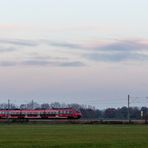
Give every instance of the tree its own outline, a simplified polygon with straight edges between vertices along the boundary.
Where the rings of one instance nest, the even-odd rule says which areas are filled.
[[[118,111],[114,108],[109,108],[105,110],[104,115],[105,118],[116,118],[116,111]]]
[[[53,108],[61,108],[61,104],[58,102],[54,102],[50,104],[50,107]]]
[[[50,107],[48,103],[45,103],[41,104],[41,109],[49,109]]]
[[[36,102],[34,102],[33,100],[26,105],[28,107],[25,109],[39,109],[40,107],[40,105]]]

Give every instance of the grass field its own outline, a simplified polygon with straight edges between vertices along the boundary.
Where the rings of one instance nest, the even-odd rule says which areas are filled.
[[[45,148],[49,147],[66,148],[86,147],[91,148],[91,147],[102,148],[147,148],[148,146],[148,126],[144,125],[21,125],[17,124],[19,125],[0,125],[0,148]]]

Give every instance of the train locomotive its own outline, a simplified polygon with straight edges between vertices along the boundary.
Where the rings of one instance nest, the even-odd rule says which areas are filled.
[[[43,110],[44,109],[38,110],[19,110],[21,109],[17,110],[0,110],[0,119],[9,119],[7,118],[12,119],[79,119],[81,117],[81,113],[72,108],[51,108],[53,109],[49,109]]]

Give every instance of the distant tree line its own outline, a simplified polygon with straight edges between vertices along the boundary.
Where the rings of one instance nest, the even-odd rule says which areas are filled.
[[[59,108],[73,108],[81,112],[83,120],[84,119],[120,119],[124,120],[127,119],[128,115],[128,109],[126,106],[118,108],[108,108],[101,110],[89,105],[90,106],[85,105],[75,104],[67,104],[63,103],[55,102],[49,104],[49,103],[38,104],[37,102],[32,101],[26,104],[22,104],[18,106],[14,104],[2,103],[0,105],[0,109],[23,109],[21,110],[30,109],[42,109]],[[148,119],[148,107],[130,107],[129,110],[130,114],[130,118],[133,119]]]
[[[87,108],[80,108],[80,110],[83,116],[83,118],[90,119],[90,118],[93,119],[97,118],[98,119],[115,119],[113,120],[117,119],[126,120],[128,117],[128,108],[126,107],[123,107],[119,108],[108,108],[103,110],[95,109],[95,110]],[[130,107],[129,109],[130,115],[130,119],[137,119],[135,120],[144,119],[148,119],[148,108],[146,107],[140,107],[142,108],[134,107]]]

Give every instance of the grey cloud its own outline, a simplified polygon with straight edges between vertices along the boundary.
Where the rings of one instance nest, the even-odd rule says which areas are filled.
[[[85,66],[85,64],[84,63],[77,61],[73,61],[75,62],[65,62],[59,63],[59,66],[66,67],[78,67]]]
[[[87,59],[96,61],[111,62],[116,62],[133,61],[148,61],[148,55],[143,54],[143,50],[144,51],[148,54],[148,44],[137,41],[118,41],[116,42],[102,46],[99,46],[92,49],[91,53],[84,54],[83,57],[87,58]]]
[[[52,66],[67,67],[77,67],[84,66],[85,64],[79,61],[71,61],[69,58],[65,57],[59,57],[43,56],[36,55],[34,56],[30,56],[26,57],[24,61],[23,60],[22,64],[27,65],[48,65]]]
[[[81,44],[66,42],[67,41],[60,42],[62,41],[53,41],[46,39],[42,40],[44,39],[40,40],[33,40],[17,39],[0,39],[0,44],[9,44],[19,46],[37,46],[42,44],[58,47],[63,47],[73,49],[78,49],[83,47],[80,45]]]
[[[102,51],[106,52],[115,51],[133,51],[141,49],[148,49],[148,44],[145,44],[137,40],[126,40],[120,41],[116,40],[112,43],[108,43],[104,45],[101,45],[99,44],[95,46],[93,44],[92,47],[89,45],[85,44],[81,44],[69,42],[63,41],[52,41],[47,39],[41,40],[35,40],[11,39],[0,39],[0,43],[3,44],[9,44],[23,46],[37,46],[41,44],[44,44],[59,47],[63,47],[71,49],[77,49],[86,50],[91,51],[89,50],[98,51]]]
[[[33,66],[46,66],[61,67],[78,67],[86,65],[82,63],[83,62],[75,61],[72,62],[68,61],[62,61],[64,62],[60,61],[55,61],[41,60],[29,60],[27,61],[28,60],[24,61],[20,64],[25,65],[30,66],[28,65]]]
[[[18,50],[17,49],[12,47],[7,47],[9,48],[5,47],[0,47],[0,53],[11,52]]]
[[[64,42],[57,42],[59,41],[55,42],[57,41],[44,40],[45,43],[51,46],[62,47],[73,49],[78,49],[83,47],[79,44],[67,42],[62,41]]]
[[[24,60],[26,61],[22,61],[21,64],[24,65],[29,65],[36,66],[34,65],[39,66],[44,66],[49,65],[49,61],[45,60]]]
[[[40,44],[36,41],[30,40],[14,39],[0,39],[0,44],[8,44],[22,46],[36,46]]]
[[[43,56],[36,54],[38,55],[35,54],[34,56],[33,54],[31,55],[29,54],[26,58],[26,59],[31,60],[53,60],[58,61],[63,60],[61,61],[65,60],[69,60],[69,58],[65,57],[57,57],[47,56]]]
[[[40,60],[26,60],[18,62],[12,61],[0,61],[0,67],[7,67],[22,66],[45,66],[60,67],[78,67],[85,66],[85,64],[79,61],[62,61],[64,62],[60,61],[56,61]]]
[[[86,54],[85,57],[90,60],[96,61],[111,62],[117,62],[132,61],[148,61],[148,56],[146,55],[135,53],[114,53],[110,54],[102,53],[92,53],[90,54]]]
[[[46,40],[39,40],[35,41],[29,40],[21,40],[16,39],[12,40],[0,40],[1,45],[2,44],[8,44],[24,46],[36,46],[42,44],[43,44],[60,47],[64,47],[69,49],[73,49],[74,52],[77,49],[83,50],[83,53],[79,52],[78,54],[85,58],[89,60],[110,62],[110,61],[114,62],[132,60],[142,61],[147,60],[148,57],[142,53],[143,51],[148,53],[148,43],[145,43],[139,40],[126,40],[120,41],[116,40],[112,43],[108,43],[104,45],[93,46],[92,44],[92,48],[89,44],[89,46],[83,44],[79,44],[67,42],[62,42]],[[31,57],[22,61],[22,64],[27,65],[44,65],[65,66],[82,66],[86,64],[76,61],[70,62],[69,58],[57,57],[53,57],[45,56],[43,57],[39,55],[35,55],[34,57]],[[8,52],[17,50],[17,48],[11,48],[13,47],[8,48],[4,48],[0,47],[0,52]]]
[[[120,51],[118,52],[123,51],[133,51],[137,50],[148,49],[148,44],[143,44],[145,43],[140,42],[140,40],[126,40],[120,41],[116,40],[112,43],[108,43],[104,45],[97,44],[99,45],[97,46],[92,46],[92,47],[89,45],[81,44],[66,42],[55,42],[47,40],[44,40],[43,42],[52,46],[63,47],[73,49],[79,49],[88,51],[92,50],[93,51],[99,51],[108,52],[115,51],[113,52]]]
[[[128,40],[130,41],[117,41],[113,43],[102,46],[95,47],[94,50],[102,51],[106,52],[106,51],[110,52],[113,51],[117,52],[116,51],[120,52],[120,51],[124,52],[137,51],[144,49],[148,49],[148,44],[141,43],[138,41],[132,41]]]

